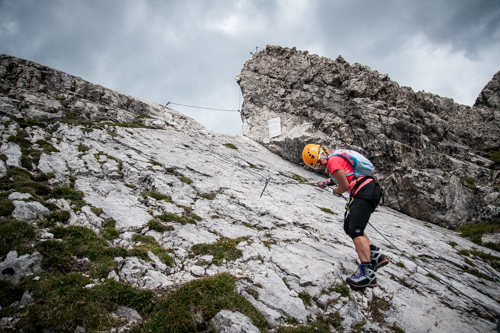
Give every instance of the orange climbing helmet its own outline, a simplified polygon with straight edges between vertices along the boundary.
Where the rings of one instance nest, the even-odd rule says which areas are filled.
[[[307,144],[304,149],[302,153],[303,160],[306,165],[314,169],[319,159],[319,157],[322,152],[321,148],[320,150],[320,145],[311,144]]]

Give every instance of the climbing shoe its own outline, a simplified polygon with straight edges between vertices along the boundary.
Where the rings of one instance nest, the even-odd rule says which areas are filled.
[[[374,271],[376,271],[380,268],[386,266],[389,262],[385,255],[381,253],[379,248],[371,244],[370,249],[370,257],[371,263],[374,268]]]
[[[378,286],[373,267],[371,263],[367,264],[362,263],[356,272],[353,276],[346,279],[347,284],[354,288],[374,287]]]

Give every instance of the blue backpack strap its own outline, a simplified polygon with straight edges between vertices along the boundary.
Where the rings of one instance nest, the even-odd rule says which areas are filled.
[[[334,156],[337,156],[342,158],[345,160],[346,160],[353,170],[353,172],[351,173],[346,174],[346,177],[353,175],[354,176],[349,183],[356,179],[357,177],[355,171],[355,166],[347,157],[342,154],[336,154],[335,152],[339,150],[342,152],[342,149],[336,149],[334,152],[333,151],[329,157],[330,158]]]

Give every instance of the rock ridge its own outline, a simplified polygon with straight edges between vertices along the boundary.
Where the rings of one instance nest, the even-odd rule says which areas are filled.
[[[333,60],[297,50],[275,46],[268,46],[246,62],[236,79],[242,90],[244,101],[242,108],[243,135],[264,145],[274,152],[301,165],[300,154],[303,146],[310,142],[325,144],[331,148],[342,147],[358,150],[372,160],[376,167],[376,176],[386,190],[386,205],[416,218],[451,227],[482,222],[491,223],[500,221],[500,204],[498,192],[500,187],[499,162],[491,158],[493,154],[500,151],[500,111],[499,107],[500,85],[500,72],[496,73],[480,94],[473,107],[457,104],[452,99],[425,92],[416,92],[391,80],[387,74],[382,74],[358,63],[351,65],[340,56]],[[277,117],[281,119],[281,135],[269,139],[268,120]]]

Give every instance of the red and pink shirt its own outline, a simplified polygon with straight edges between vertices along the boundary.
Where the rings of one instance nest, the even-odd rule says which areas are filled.
[[[343,158],[339,156],[333,156],[328,159],[328,170],[333,180],[337,182],[333,176],[333,172],[340,169],[343,169],[346,175],[347,179],[350,188],[349,192],[352,191],[357,182],[357,181],[354,177],[353,173],[353,169],[347,161]],[[351,194],[353,196],[357,194],[361,188],[370,182],[374,181],[373,179],[369,179],[369,180],[362,183],[358,188],[355,193]]]

